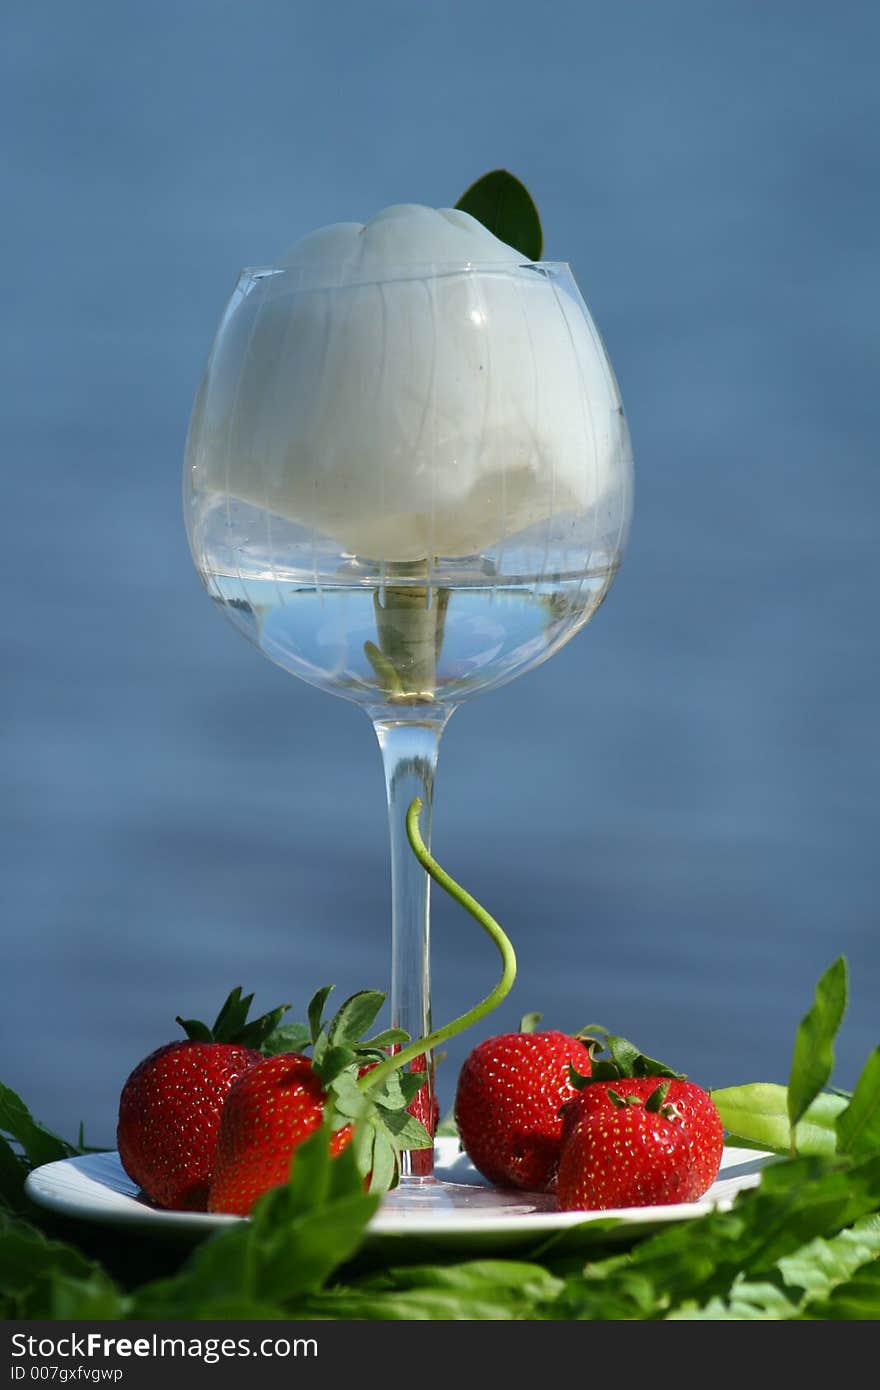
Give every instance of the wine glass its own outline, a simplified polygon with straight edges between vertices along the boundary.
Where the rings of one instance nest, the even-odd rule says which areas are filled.
[[[620,564],[631,511],[633,461],[620,396],[606,352],[567,264],[466,262],[356,269],[330,262],[244,269],[221,322],[194,406],[185,457],[185,514],[193,558],[210,596],[243,635],[287,672],[364,707],[379,740],[386,779],[392,866],[391,1022],[416,1038],[430,1031],[429,879],[410,851],[405,834],[405,811],[415,795],[423,799],[422,833],[429,844],[432,792],[441,734],[460,702],[501,685],[545,661],[585,626],[604,599]],[[403,1185],[430,1180],[433,1154],[427,1150],[404,1155]],[[433,1084],[430,1068],[417,1113],[429,1119]]]

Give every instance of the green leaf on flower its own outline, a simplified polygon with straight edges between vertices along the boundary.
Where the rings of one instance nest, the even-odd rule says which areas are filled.
[[[876,1047],[869,1056],[859,1077],[851,1100],[837,1117],[837,1136],[840,1149],[858,1158],[880,1152],[880,1047]]]
[[[821,977],[816,987],[814,1003],[799,1025],[796,1035],[788,1087],[788,1117],[793,1131],[809,1105],[830,1078],[834,1061],[833,1043],[843,1018],[847,1001],[847,971],[845,958],[839,956]]]
[[[459,199],[455,206],[471,215],[503,242],[513,247],[530,261],[540,261],[543,250],[543,233],[539,213],[531,195],[521,181],[505,169],[497,169],[487,173],[473,183]]]

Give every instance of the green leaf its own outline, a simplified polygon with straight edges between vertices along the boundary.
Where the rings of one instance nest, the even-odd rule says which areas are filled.
[[[791,1145],[787,1088],[773,1083],[753,1083],[746,1085],[715,1090],[710,1093],[724,1126],[734,1137],[767,1149],[788,1152]],[[833,1093],[822,1092],[808,1106],[796,1128],[796,1143],[798,1152],[805,1155],[833,1154],[837,1147],[836,1119],[848,1104],[845,1099]]]
[[[405,1044],[410,1041],[410,1035],[405,1030],[398,1028],[389,1028],[366,1040],[361,1046],[379,1049],[383,1049],[393,1046]]]
[[[804,1320],[844,1320],[877,1321],[880,1317],[880,1261],[875,1257],[872,1261],[859,1269],[854,1276],[836,1288],[828,1299],[810,1304],[802,1316]]]
[[[427,1072],[393,1072],[386,1079],[380,1088],[370,1092],[371,1098],[378,1104],[390,1110],[406,1109],[427,1081]]]
[[[212,1030],[200,1020],[192,1019],[185,1019],[179,1015],[174,1019],[181,1027],[189,1040],[198,1042],[209,1043],[215,1040]]]
[[[331,1289],[309,1300],[304,1309],[304,1315],[347,1320],[513,1320],[554,1318],[556,1301],[565,1288],[564,1282],[537,1264],[503,1260],[485,1260],[443,1265],[438,1263],[393,1269],[361,1281],[356,1288]]]
[[[397,1159],[394,1147],[385,1129],[378,1128],[373,1131],[374,1136],[371,1157],[370,1190],[379,1194],[386,1192],[393,1186],[397,1171]]]
[[[290,1004],[284,1004],[248,1023],[241,1026],[231,1040],[241,1046],[265,1052],[265,1042],[276,1033],[281,1019],[290,1008]],[[299,1025],[302,1029],[305,1025]],[[266,1055],[275,1055],[271,1053]]]
[[[814,1003],[802,1020],[796,1034],[788,1091],[788,1114],[792,1132],[792,1143],[795,1144],[794,1128],[816,1096],[830,1078],[834,1061],[833,1041],[842,1021],[847,1001],[847,971],[845,957],[838,957],[821,977],[816,987]]]
[[[646,1111],[654,1113],[659,1113],[666,1098],[669,1088],[670,1083],[666,1082],[659,1085],[644,1102],[644,1107]]]
[[[277,1055],[283,1053],[301,1053],[311,1045],[312,1039],[309,1026],[302,1023],[293,1023],[275,1027],[263,1041],[261,1049],[264,1054],[268,1056]]]
[[[374,1021],[386,998],[382,992],[373,990],[363,990],[354,994],[343,1003],[329,1026],[328,1037],[332,1044],[351,1046],[357,1043]]]
[[[237,1034],[244,1023],[253,999],[253,993],[243,998],[241,986],[232,990],[220,1010],[211,1031],[215,1042],[230,1042]]]
[[[20,1097],[11,1089],[0,1083],[0,1133],[19,1144],[32,1167],[75,1155],[76,1149],[35,1120]]]
[[[46,1318],[80,1316],[63,1311],[72,1307],[99,1308],[96,1313],[86,1312],[83,1316],[121,1316],[121,1301],[113,1283],[100,1267],[69,1245],[49,1240],[25,1222],[0,1214],[0,1309],[5,1305],[11,1317]]]
[[[684,1079],[684,1074],[673,1070],[664,1063],[645,1054],[634,1044],[627,1039],[611,1033],[601,1025],[593,1024],[578,1032],[577,1037],[588,1044],[591,1056],[591,1074],[586,1083],[631,1078],[662,1077],[673,1079]],[[610,1055],[608,1059],[596,1055],[606,1047]]]
[[[343,1070],[353,1065],[356,1060],[356,1054],[350,1046],[331,1046],[326,1041],[326,1034],[321,1033],[314,1047],[312,1069],[327,1087]]]
[[[312,1041],[316,1042],[321,1031],[322,1025],[321,1020],[324,1006],[330,994],[334,988],[332,984],[318,990],[309,1003],[307,1013]]]
[[[472,184],[454,205],[474,217],[500,240],[513,247],[530,261],[540,261],[543,249],[543,233],[537,208],[530,194],[521,181],[504,169],[496,169],[484,175]]]
[[[18,1211],[25,1208],[24,1185],[28,1169],[24,1161],[4,1138],[0,1135],[0,1210]]]
[[[839,1149],[856,1157],[865,1157],[880,1152],[880,1045],[869,1056],[859,1077],[851,1101],[837,1118],[837,1133]]]
[[[419,1120],[405,1111],[389,1110],[377,1107],[386,1128],[391,1135],[396,1148],[401,1149],[421,1149],[433,1147],[433,1139]]]
[[[535,1032],[544,1015],[539,1012],[529,1012],[522,1016],[519,1025],[518,1031],[521,1033],[530,1034]]]
[[[365,1116],[370,1108],[370,1101],[359,1088],[353,1072],[346,1071],[337,1075],[330,1084],[330,1091],[338,1114],[345,1120],[356,1120]]]

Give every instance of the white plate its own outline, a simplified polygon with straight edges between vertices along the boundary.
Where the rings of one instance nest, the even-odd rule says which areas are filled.
[[[435,1174],[445,1185],[389,1194],[370,1226],[369,1236],[456,1246],[504,1247],[528,1245],[576,1229],[579,1240],[616,1239],[633,1234],[632,1227],[650,1229],[661,1224],[697,1217],[715,1209],[728,1208],[739,1191],[758,1184],[761,1169],[772,1155],[733,1147],[725,1148],[718,1179],[703,1199],[693,1203],[592,1212],[558,1212],[553,1196],[492,1188],[477,1172],[454,1138],[439,1138],[435,1149]],[[34,1202],[62,1216],[131,1228],[148,1228],[153,1234],[189,1238],[206,1235],[241,1218],[216,1214],[163,1211],[150,1205],[124,1171],[115,1151],[60,1160],[35,1169],[27,1178],[26,1191]]]

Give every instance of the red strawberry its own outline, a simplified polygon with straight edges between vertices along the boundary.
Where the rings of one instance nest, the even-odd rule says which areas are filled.
[[[408,1107],[408,1112],[421,1122],[433,1138],[439,1122],[439,1104],[436,1092],[433,1087],[429,1090],[426,1084],[417,1093]],[[415,1177],[429,1175],[433,1172],[433,1152],[429,1149],[411,1151],[409,1162],[409,1172]],[[423,1054],[412,1061],[407,1069],[412,1072],[428,1072],[428,1058]],[[431,1067],[431,1075],[433,1079],[433,1061]]]
[[[242,997],[240,987],[230,994],[211,1030],[201,1023],[179,1019],[189,1038],[161,1046],[137,1066],[124,1085],[120,1100],[117,1139],[120,1158],[127,1173],[158,1206],[178,1210],[202,1210],[206,1207],[221,1109],[232,1084],[261,1060],[258,1048],[275,1028],[287,1005],[248,1024],[245,1019],[253,996]]]
[[[708,1093],[694,1083],[683,1079],[670,1078],[664,1104],[679,1116],[689,1145],[693,1180],[693,1199],[702,1196],[716,1179],[723,1151],[723,1129],[720,1117]],[[614,1082],[592,1082],[584,1087],[564,1109],[563,1145],[580,1121],[588,1114],[614,1110],[615,1106],[607,1093],[611,1090],[646,1101],[657,1088],[658,1076],[630,1078]]]
[[[606,1210],[612,1208],[668,1204],[693,1200],[698,1195],[688,1139],[684,1126],[674,1107],[663,1103],[664,1086],[655,1082],[647,1100],[631,1093],[629,1083],[621,1082],[619,1092],[608,1087],[607,1104],[584,1109],[564,1142],[558,1170],[557,1195],[561,1210]]]
[[[510,1033],[486,1040],[469,1053],[461,1072],[456,1093],[455,1116],[464,1149],[482,1174],[496,1184],[540,1191],[552,1184],[559,1155],[562,1131],[561,1107],[576,1093],[570,1077],[572,1065],[582,1076],[590,1074],[590,1054],[581,1041],[558,1031]]]
[[[327,1094],[309,1059],[299,1054],[283,1054],[265,1059],[242,1075],[228,1094],[221,1118],[208,1207],[209,1211],[246,1215],[261,1194],[287,1181],[295,1149],[321,1125]],[[352,1125],[346,1125],[334,1134],[330,1150],[334,1156],[345,1148],[352,1136]]]

